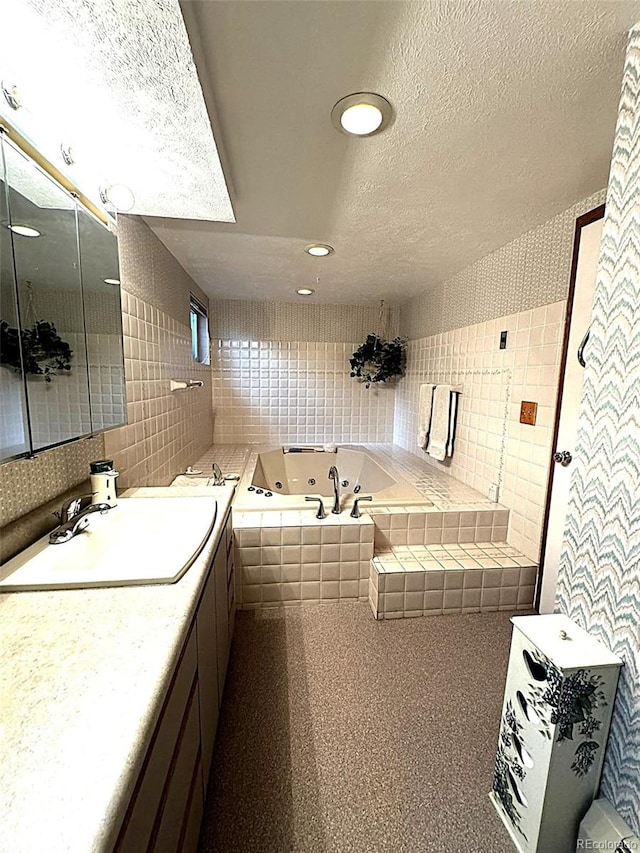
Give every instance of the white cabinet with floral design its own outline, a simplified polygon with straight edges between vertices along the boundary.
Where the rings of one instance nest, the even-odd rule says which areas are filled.
[[[580,821],[597,793],[620,668],[623,662],[566,616],[555,614],[515,617],[511,620],[514,626],[491,797],[517,848],[524,853],[574,853]]]

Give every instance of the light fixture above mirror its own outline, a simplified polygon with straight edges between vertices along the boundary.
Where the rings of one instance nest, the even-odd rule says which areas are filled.
[[[103,204],[113,207],[116,211],[125,212],[132,210],[135,203],[135,197],[131,189],[126,185],[116,183],[108,186],[102,186],[100,189],[100,197]]]

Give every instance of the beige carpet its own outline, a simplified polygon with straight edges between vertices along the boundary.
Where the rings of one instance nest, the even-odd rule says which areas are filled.
[[[200,842],[200,853],[305,852],[367,853],[386,852],[509,853],[514,849],[487,796],[490,790],[511,631],[508,613],[432,617],[376,622],[365,603],[238,612],[236,628]]]

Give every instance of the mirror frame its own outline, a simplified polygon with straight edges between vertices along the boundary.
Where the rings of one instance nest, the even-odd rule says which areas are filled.
[[[96,209],[94,205],[80,202],[86,198],[71,189],[58,179],[56,167],[47,168],[47,162],[40,157],[33,157],[34,151],[28,144],[19,144],[23,139],[14,133],[8,132],[4,126],[0,124],[0,165],[5,186],[7,206],[9,202],[4,145],[15,149],[20,156],[25,157],[46,180],[50,181],[71,198],[75,212],[76,244],[78,248],[78,266],[79,288],[82,310],[82,328],[79,332],[82,336],[86,369],[89,412],[89,429],[62,440],[35,447],[33,440],[33,418],[30,405],[28,384],[23,369],[19,377],[27,399],[22,411],[26,443],[30,446],[27,450],[0,458],[0,465],[18,459],[33,458],[44,451],[99,434],[124,425],[128,422],[122,322],[122,312],[121,285],[116,285],[118,289],[117,311],[114,317],[120,341],[120,354],[112,366],[121,370],[123,391],[122,410],[122,421],[105,426],[95,427],[96,417],[92,404],[92,382],[86,318],[87,308],[87,297],[81,264],[79,220],[82,212],[113,236],[119,265],[119,251],[116,228],[110,217]],[[8,285],[13,287],[17,307],[18,329],[23,329],[17,279],[12,256],[12,281]],[[13,242],[10,246],[13,255]],[[9,219],[12,213],[8,210]]]

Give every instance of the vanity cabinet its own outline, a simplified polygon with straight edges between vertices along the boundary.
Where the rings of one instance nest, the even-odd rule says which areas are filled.
[[[219,712],[218,671],[218,648],[216,618],[216,603],[214,573],[210,570],[203,592],[196,620],[196,626],[198,650],[200,721],[202,748],[203,779],[205,791],[212,757]]]
[[[229,588],[235,585],[233,557],[231,515],[229,510],[216,550],[205,579],[192,622],[161,708],[160,714],[114,848],[114,853],[189,853],[196,850],[229,654],[236,596],[229,597]]]
[[[173,835],[189,822],[191,808],[202,810],[202,796],[193,801],[194,786],[201,790],[199,754],[193,757],[194,719],[196,723],[195,735],[198,741],[197,717],[198,666],[196,633],[192,626],[178,662],[166,696],[114,849],[118,853],[140,853],[140,851],[168,850],[172,848],[158,846],[156,842],[162,836]],[[176,781],[183,782],[185,775],[189,779],[181,792],[177,791]]]
[[[198,644],[198,660],[200,676],[200,706],[204,788],[206,793],[207,784],[230,650],[235,611],[235,576],[233,558],[233,536],[230,514],[226,521],[203,592],[196,620]]]

